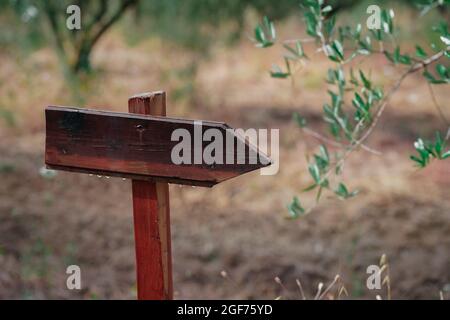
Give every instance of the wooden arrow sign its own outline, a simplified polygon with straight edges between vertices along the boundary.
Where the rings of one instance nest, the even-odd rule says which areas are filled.
[[[135,179],[160,181],[209,187],[226,180],[270,164],[270,160],[223,122],[198,121],[161,117],[63,107],[47,107],[46,112],[46,163],[49,168],[110,176],[118,176]],[[212,150],[213,159],[219,160],[212,163],[203,160],[204,152],[211,149],[208,144],[220,142],[220,149]],[[212,130],[219,136],[221,141],[214,141],[204,140],[205,133]],[[180,164],[174,163],[171,151],[181,154],[186,161]],[[191,141],[183,141],[186,149],[175,148],[183,137]],[[185,135],[174,140],[172,136],[175,130]]]
[[[62,107],[48,107],[45,112],[46,120],[46,144],[45,161],[48,168],[110,176],[118,176],[132,179],[133,210],[135,239],[138,299],[173,299],[170,218],[168,183],[176,183],[211,187],[220,182],[250,171],[269,165],[271,160],[224,123],[166,118],[166,101],[164,92],[154,92],[134,96],[129,99],[129,113],[119,113]],[[181,136],[183,148],[179,148]],[[183,161],[173,157],[179,155]]]

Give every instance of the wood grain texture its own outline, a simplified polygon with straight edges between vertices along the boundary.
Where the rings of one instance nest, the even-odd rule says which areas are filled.
[[[162,300],[173,299],[172,267],[171,248],[170,216],[169,193],[168,184],[164,182],[153,182],[137,180],[132,180],[135,243],[136,251],[137,285],[139,300]],[[133,113],[148,114],[162,116],[166,115],[165,95],[163,91],[135,96],[129,99],[129,111]]]
[[[219,163],[209,164],[204,163],[194,164],[196,150],[200,149],[200,155],[210,142],[204,141],[197,145],[193,142],[191,148],[191,164],[173,164],[171,157],[172,148],[180,142],[171,140],[172,132],[177,129],[186,129],[194,139],[195,131],[199,132],[199,127],[202,135],[207,129],[214,128],[221,132],[225,142],[230,133],[226,130],[231,128],[224,123],[207,121],[202,121],[201,126],[190,120],[124,113],[110,112],[64,107],[46,107],[46,151],[45,160],[48,168],[101,175],[118,176],[140,180],[160,181],[209,187],[226,180],[250,171],[266,166],[270,161],[267,157],[239,136],[232,134],[233,144],[232,155],[234,160],[232,164]],[[222,150],[218,150],[218,156],[223,158],[225,163],[227,155],[226,142]],[[150,100],[156,98],[150,97],[133,97],[129,100],[142,102],[146,99]],[[239,143],[245,147],[245,153],[239,152],[238,147]],[[238,164],[238,156],[245,160],[243,164]],[[138,111],[146,109],[142,105]]]

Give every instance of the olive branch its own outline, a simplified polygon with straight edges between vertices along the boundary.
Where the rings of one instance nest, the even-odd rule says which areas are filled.
[[[447,23],[441,23],[432,29],[439,34],[442,43],[431,43],[432,54],[428,54],[425,49],[417,44],[415,55],[403,52],[395,36],[394,11],[383,9],[380,14],[381,29],[370,29],[365,33],[360,23],[353,27],[346,25],[336,27],[337,18],[330,5],[325,5],[323,0],[304,0],[302,7],[308,38],[286,40],[281,43],[286,51],[284,58],[285,68],[274,65],[270,73],[273,78],[284,79],[293,77],[309,59],[303,47],[304,43],[315,43],[317,47],[316,53],[323,54],[336,66],[328,69],[326,81],[331,86],[328,91],[331,101],[323,105],[323,118],[329,128],[330,137],[308,128],[306,119],[296,112],[294,118],[302,132],[322,142],[317,153],[313,156],[307,168],[314,182],[302,191],[317,191],[315,204],[307,210],[303,207],[298,197],[295,197],[288,207],[290,217],[295,218],[308,213],[314,208],[326,188],[342,199],[354,197],[359,191],[350,191],[342,181],[332,184],[330,178],[333,173],[337,177],[342,173],[346,160],[356,151],[360,149],[378,155],[382,154],[365,144],[379,122],[391,99],[399,89],[406,78],[421,71],[429,86],[432,101],[447,127],[448,121],[432,90],[433,85],[450,84],[450,69],[440,61],[450,57],[450,35]],[[396,66],[402,65],[408,67],[384,94],[383,88],[376,86],[362,69],[357,70],[356,75],[352,66],[348,72],[343,68],[359,57],[365,58],[375,55],[382,55],[391,63]],[[441,160],[450,158],[450,151],[446,151],[446,143],[449,138],[450,129],[444,138],[438,130],[434,142],[426,141],[420,138],[413,144],[418,154],[409,157],[421,168],[425,167],[433,159]],[[264,16],[263,23],[255,27],[255,40],[257,47],[266,48],[277,44],[275,24]],[[439,1],[429,0],[428,7],[421,4],[422,14],[440,6],[449,6],[450,1]],[[331,146],[341,151],[331,157],[327,146]],[[348,99],[349,92],[353,93],[350,105]],[[434,74],[430,69],[433,64],[435,67]]]

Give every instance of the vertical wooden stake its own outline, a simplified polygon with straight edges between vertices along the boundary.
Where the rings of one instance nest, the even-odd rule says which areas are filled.
[[[172,268],[170,223],[169,193],[168,184],[163,183],[132,180],[132,185],[134,220],[137,278],[138,300],[162,300],[173,299]],[[166,116],[166,99],[165,92],[153,92],[134,96],[129,99],[129,112],[149,115]]]

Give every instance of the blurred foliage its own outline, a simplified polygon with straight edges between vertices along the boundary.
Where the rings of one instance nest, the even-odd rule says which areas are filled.
[[[131,14],[126,17],[122,26],[125,39],[130,44],[136,44],[151,37],[157,37],[180,48],[180,50],[188,50],[190,54],[186,55],[187,63],[179,70],[173,70],[166,72],[178,80],[181,84],[171,92],[174,99],[189,99],[192,105],[197,104],[195,79],[200,63],[209,57],[210,50],[214,44],[227,45],[234,45],[244,33],[245,22],[248,17],[249,12],[260,15],[264,12],[270,12],[271,18],[277,20],[285,18],[292,14],[293,10],[299,8],[299,0],[230,0],[226,1],[216,0],[167,0],[163,1],[140,1]]]
[[[135,7],[133,16],[129,17],[125,31],[130,42],[135,43],[149,36],[158,36],[190,49],[201,50],[206,50],[210,44],[219,39],[231,44],[242,35],[247,11],[251,10],[260,15],[269,15],[271,20],[276,21],[294,15],[301,15],[300,0],[230,0],[226,1],[218,0],[174,0],[156,1],[142,1]],[[362,6],[366,7],[374,1],[348,0],[331,0],[326,2],[333,8],[333,13],[350,9],[356,6]],[[403,3],[412,6],[418,4],[410,0],[398,0],[397,3]],[[422,4],[423,10],[430,8],[425,5],[432,0],[415,0]],[[388,0],[378,0],[377,4],[383,6],[393,2]],[[225,26],[229,27],[223,34],[219,33],[219,27]]]
[[[0,0],[0,23],[10,27],[0,29],[0,43],[2,50],[13,49],[22,49],[26,52],[40,48],[45,45],[52,44],[63,62],[76,73],[80,71],[89,71],[91,67],[89,57],[92,48],[105,31],[120,19],[126,10],[134,6],[134,12],[129,18],[125,30],[129,42],[138,42],[150,36],[158,36],[190,49],[205,50],[213,40],[218,37],[209,30],[229,21],[233,30],[228,38],[231,41],[237,39],[243,28],[245,13],[248,8],[252,8],[259,12],[271,12],[271,16],[276,19],[287,16],[293,8],[298,7],[298,0],[281,0],[277,1],[269,0],[232,0],[228,1],[214,0],[168,0],[162,1],[116,0],[79,0],[75,1],[65,0]],[[67,7],[72,4],[78,5],[81,9],[82,30],[67,30],[66,25],[66,20],[69,16],[66,12]]]
[[[0,162],[0,173],[9,173],[14,172],[15,168],[15,166],[13,164],[5,162]]]
[[[52,44],[66,71],[70,71],[76,74],[80,72],[87,72],[91,70],[90,57],[92,49],[105,32],[120,19],[127,9],[136,4],[139,0],[100,0],[96,1],[84,0],[78,0],[74,1],[68,0],[0,0],[1,15],[2,23],[9,23],[10,27],[8,32],[2,32],[0,36],[0,43],[11,44],[15,47],[23,47],[31,49],[47,44]],[[70,30],[66,23],[71,14],[66,11],[70,5],[77,5],[81,12],[81,30]]]
[[[11,127],[15,125],[15,119],[14,115],[11,111],[4,108],[0,106],[0,119],[3,119],[6,124]]]
[[[206,50],[212,42],[218,39],[218,29],[224,25],[229,26],[225,33],[220,35],[225,42],[232,43],[242,34],[246,12],[249,10],[253,10],[260,14],[270,12],[271,18],[276,20],[286,17],[292,13],[292,9],[298,9],[299,0],[231,0],[227,1],[217,0],[166,0],[164,1],[142,1],[136,6],[132,23],[127,25],[127,35],[137,41],[149,36],[158,36],[190,49],[199,50]]]
[[[45,45],[45,34],[41,28],[39,21],[35,18],[38,13],[37,8],[22,1],[0,0],[0,25],[9,27],[2,27],[0,30],[0,50],[15,49],[23,49],[27,51],[35,49]]]
[[[136,43],[148,37],[157,36],[181,46],[204,54],[213,42],[220,38],[227,43],[232,43],[239,38],[243,31],[246,14],[250,9],[258,14],[268,13],[272,20],[278,20],[299,12],[300,0],[202,0],[152,0],[148,1],[134,0],[0,0],[0,24],[9,27],[0,29],[0,50],[21,49],[26,52],[49,44],[53,45],[64,66],[75,73],[91,70],[90,57],[92,49],[104,33],[113,25],[131,8],[133,9],[124,26],[124,32],[129,43]],[[70,30],[66,29],[67,7],[74,4],[81,8],[82,26],[81,30]],[[334,12],[347,9],[364,1],[342,0],[329,0]],[[429,10],[428,3],[432,0],[418,0],[425,10]],[[221,34],[219,27],[227,26]],[[411,3],[411,1],[402,0],[406,3]],[[383,0],[378,3],[389,2]]]
[[[199,64],[208,56],[209,48],[218,41],[222,44],[234,44],[244,33],[245,23],[250,13],[260,15],[267,12],[272,22],[294,15],[301,15],[300,0],[182,0],[64,0],[0,0],[0,25],[9,27],[0,28],[0,51],[8,51],[15,56],[26,55],[40,47],[52,45],[60,61],[67,82],[76,101],[82,101],[81,87],[88,77],[79,80],[78,74],[90,74],[92,69],[90,56],[93,49],[103,35],[125,15],[121,28],[128,44],[135,44],[150,37],[158,37],[179,46],[181,50],[189,50],[188,63],[181,69],[171,73],[182,82],[179,88],[175,88],[173,94],[175,98],[188,97],[195,100],[195,79]],[[331,14],[342,11],[353,13],[371,1],[329,0],[332,10]],[[78,5],[81,9],[81,30],[69,30],[66,26],[66,21],[69,16],[66,11],[68,6],[73,4]],[[265,40],[260,37],[268,36],[267,41],[261,41],[262,47],[272,45],[275,34],[271,35],[262,31],[273,28],[266,20],[266,25],[261,25],[263,29],[255,33],[256,40]],[[271,75],[280,78],[286,78],[289,74],[276,65]],[[427,0],[420,0],[424,11],[435,5]],[[10,124],[14,120],[3,111],[0,116]],[[301,47],[295,47],[293,54],[300,54]],[[379,4],[390,3],[386,0],[378,0]],[[402,0],[397,2],[411,3],[411,1]]]

